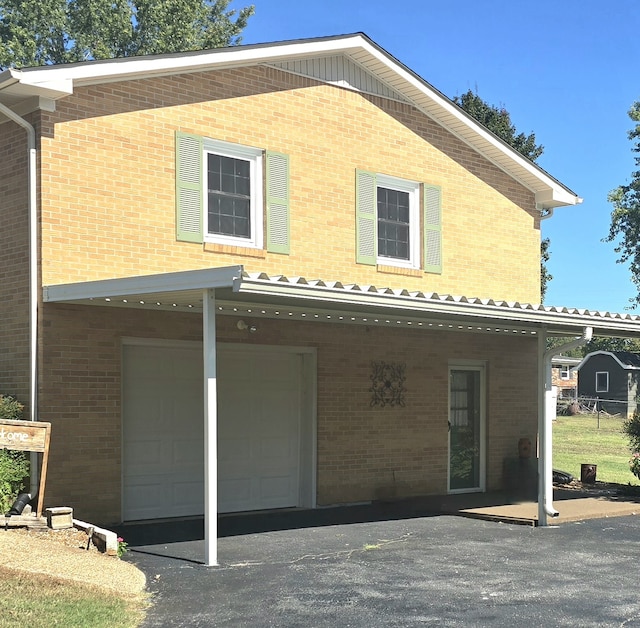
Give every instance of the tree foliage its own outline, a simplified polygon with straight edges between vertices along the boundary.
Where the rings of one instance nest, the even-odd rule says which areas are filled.
[[[253,5],[237,10],[229,10],[230,0],[0,0],[0,69],[11,67],[19,68],[79,61],[207,49],[239,44],[241,40],[240,34],[255,11]]]
[[[636,101],[632,106],[628,114],[635,125],[628,133],[628,138],[634,143],[632,150],[636,155],[634,159],[637,170],[631,173],[631,182],[619,186],[609,193],[608,200],[613,206],[609,233],[604,241],[611,242],[617,242],[614,251],[620,255],[618,263],[629,263],[631,274],[631,278],[637,289],[637,294],[629,300],[635,306],[640,305],[640,101]]]
[[[541,145],[536,145],[535,133],[528,134],[518,133],[516,128],[511,121],[510,115],[504,107],[496,107],[485,102],[478,94],[469,90],[461,96],[454,97],[453,101],[475,119],[481,123],[501,139],[527,158],[534,162],[542,155],[545,148]]]
[[[485,102],[478,94],[469,90],[461,96],[454,97],[453,101],[471,116],[525,157],[534,162],[542,155],[545,147],[536,144],[535,133],[528,134],[518,133],[515,126],[511,121],[510,115],[504,107],[496,107]],[[540,279],[541,293],[541,301],[543,303],[549,281],[554,277],[549,273],[546,265],[550,258],[550,241],[548,237],[541,241]]]
[[[582,346],[582,352],[585,356],[590,353],[596,351],[625,351],[635,353],[640,353],[640,340],[631,338],[620,338],[596,337]]]
[[[549,272],[546,265],[550,258],[550,249],[549,251],[550,241],[549,237],[541,240],[541,253],[540,276],[541,302],[544,302],[545,297],[548,284],[554,277]]]

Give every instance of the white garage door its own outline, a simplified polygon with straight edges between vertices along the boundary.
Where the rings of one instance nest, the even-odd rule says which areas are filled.
[[[123,361],[123,520],[134,520],[204,514],[204,489],[202,351],[199,346],[152,346],[131,344],[124,346]],[[301,379],[300,355],[273,350],[220,348],[218,354],[218,511],[226,512],[295,506],[300,503]]]

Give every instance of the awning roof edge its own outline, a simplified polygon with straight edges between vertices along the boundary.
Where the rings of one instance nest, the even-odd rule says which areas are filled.
[[[115,297],[135,296],[152,294],[200,290],[212,288],[231,287],[240,280],[244,269],[241,265],[132,277],[91,281],[47,286],[43,286],[43,301],[48,302],[74,302],[95,299],[103,299]]]
[[[345,283],[334,281],[311,280],[301,277],[271,276],[265,273],[245,273],[242,266],[226,267],[50,286],[43,287],[44,302],[127,307],[149,306],[176,310],[176,303],[198,312],[203,289],[226,288],[220,299],[227,303],[245,303],[312,308],[348,312],[364,312],[442,320],[449,319],[459,322],[484,323],[491,325],[510,324],[529,329],[544,329],[548,335],[579,335],[585,327],[593,327],[595,336],[640,337],[640,316],[582,309],[467,297]]]

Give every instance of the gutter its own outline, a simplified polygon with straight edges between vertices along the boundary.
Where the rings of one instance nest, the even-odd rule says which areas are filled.
[[[38,276],[37,241],[37,214],[36,181],[37,174],[36,165],[36,135],[34,127],[28,122],[5,105],[0,102],[0,112],[23,128],[27,134],[28,164],[28,206],[29,228],[29,303],[30,355],[30,395],[29,404],[31,421],[36,421],[38,416],[37,405],[37,352],[38,330],[37,326],[38,306],[37,286]],[[37,453],[31,452],[31,494],[34,495],[37,490],[37,472]]]
[[[560,346],[545,351],[546,333],[541,333],[539,339],[540,354],[539,367],[539,389],[542,393],[539,405],[539,447],[538,472],[539,476],[538,493],[538,526],[548,526],[547,517],[556,517],[560,514],[553,506],[552,431],[551,425],[552,411],[555,416],[555,408],[551,409],[552,395],[552,358],[557,355],[583,345],[593,337],[593,327],[585,327],[581,337]]]

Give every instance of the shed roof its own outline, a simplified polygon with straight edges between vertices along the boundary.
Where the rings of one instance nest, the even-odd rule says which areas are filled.
[[[599,355],[607,355],[614,359],[624,370],[640,370],[640,354],[626,351],[600,351],[592,352],[585,356],[577,368],[578,370],[584,366],[592,357]]]

